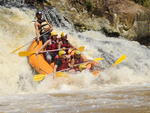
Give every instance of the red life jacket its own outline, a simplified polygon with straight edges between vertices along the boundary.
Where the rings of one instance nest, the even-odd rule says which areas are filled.
[[[53,50],[58,49],[58,43],[52,42],[52,44],[48,45],[46,48],[46,50]]]
[[[68,66],[69,62],[68,59],[65,59],[59,58],[58,54],[55,58],[56,63],[57,61],[58,68],[57,66],[57,71],[63,70],[69,68],[69,64]]]
[[[62,43],[61,48],[65,47],[66,48],[70,48],[71,47],[70,44],[69,44],[65,43],[67,44],[63,44]]]
[[[61,38],[62,43],[61,48],[66,47],[64,48],[68,48],[72,47],[68,40],[62,39]]]

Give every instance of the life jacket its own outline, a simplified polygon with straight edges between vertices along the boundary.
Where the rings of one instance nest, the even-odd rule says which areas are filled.
[[[71,47],[70,44],[69,44],[65,43],[67,44],[63,44],[62,43],[61,48],[70,48]]]
[[[38,28],[40,32],[41,35],[43,33],[47,31],[44,30],[49,28],[48,22],[47,24],[46,20],[42,19],[40,19],[36,21],[41,25],[38,27]]]
[[[84,62],[83,58],[82,57],[78,58],[75,58],[74,56],[74,64],[79,64]]]
[[[74,64],[80,64],[84,62],[82,57],[78,58],[74,58],[74,56],[70,56],[74,59]],[[72,68],[76,71],[80,71],[79,66],[81,65],[76,65]]]
[[[48,45],[46,48],[46,50],[53,50],[58,49],[58,43],[54,41],[52,41],[52,44]]]
[[[58,55],[55,57],[55,61],[56,61],[58,66],[56,71],[64,70],[65,69],[69,68],[69,64],[68,66],[69,62],[68,59],[64,59],[60,58]]]
[[[61,48],[65,47],[66,48],[71,48],[72,47],[68,40],[61,39],[62,43]]]

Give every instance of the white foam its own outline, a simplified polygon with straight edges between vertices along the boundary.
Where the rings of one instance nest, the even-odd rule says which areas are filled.
[[[32,78],[35,73],[33,73],[28,63],[26,58],[22,58],[14,54],[10,54],[11,51],[35,37],[34,30],[34,26],[32,22],[34,15],[34,11],[27,9],[22,10],[15,8],[7,9],[9,8],[0,7],[0,11],[1,15],[0,20],[1,21],[0,26],[0,59],[0,95],[6,94],[27,93],[42,93],[57,92],[61,91],[68,92],[83,90],[98,90],[106,88],[105,86],[110,87],[119,85],[123,85],[144,84],[149,83],[150,79],[150,50],[144,46],[142,46],[138,43],[133,41],[128,41],[121,38],[120,39],[107,37],[102,34],[103,33],[93,31],[89,31],[82,33],[78,33],[63,29],[64,30],[57,28],[56,30],[59,34],[63,31],[68,34],[69,40],[73,45],[77,47],[81,46],[85,46],[86,50],[83,52],[87,57],[92,59],[98,57],[104,57],[103,54],[107,57],[104,61],[100,61],[101,65],[104,64],[103,66],[106,67],[104,62],[111,60],[109,59],[115,60],[123,54],[127,54],[127,59],[117,66],[113,68],[106,69],[105,71],[101,72],[99,76],[95,77],[88,71],[84,71],[80,73],[70,74],[70,78],[57,78],[53,80],[52,76],[47,76],[43,81],[39,83],[33,82]],[[28,46],[24,47],[26,48],[20,50],[20,51],[25,50]],[[98,50],[103,50],[103,53],[100,51]]]

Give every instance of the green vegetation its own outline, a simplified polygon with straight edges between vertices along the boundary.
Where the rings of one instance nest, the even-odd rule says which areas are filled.
[[[144,6],[150,8],[150,0],[134,0],[135,2]]]
[[[85,4],[88,12],[90,12],[92,10],[92,6],[93,7],[91,2],[90,1],[86,1]]]

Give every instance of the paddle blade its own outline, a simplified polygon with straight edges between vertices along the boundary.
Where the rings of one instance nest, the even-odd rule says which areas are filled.
[[[46,75],[47,74],[38,74],[34,76],[33,79],[35,81],[40,81],[44,79]]]
[[[81,52],[82,52],[86,49],[84,48],[86,47],[82,46],[77,49]]]
[[[29,56],[35,53],[35,52],[22,51],[17,54],[22,57],[25,56]]]
[[[126,55],[122,55],[117,61],[116,60],[114,64],[111,65],[114,66],[121,63],[124,59],[126,59],[127,56]]]
[[[104,60],[104,58],[95,58],[94,61],[97,61]]]
[[[14,53],[20,49],[24,47],[25,46],[21,46],[17,48],[10,53]]]
[[[101,73],[100,72],[99,70],[95,70],[95,71],[90,72],[94,75],[92,76],[97,76]]]
[[[64,72],[56,72],[55,76],[58,77],[68,77],[68,75]]]

